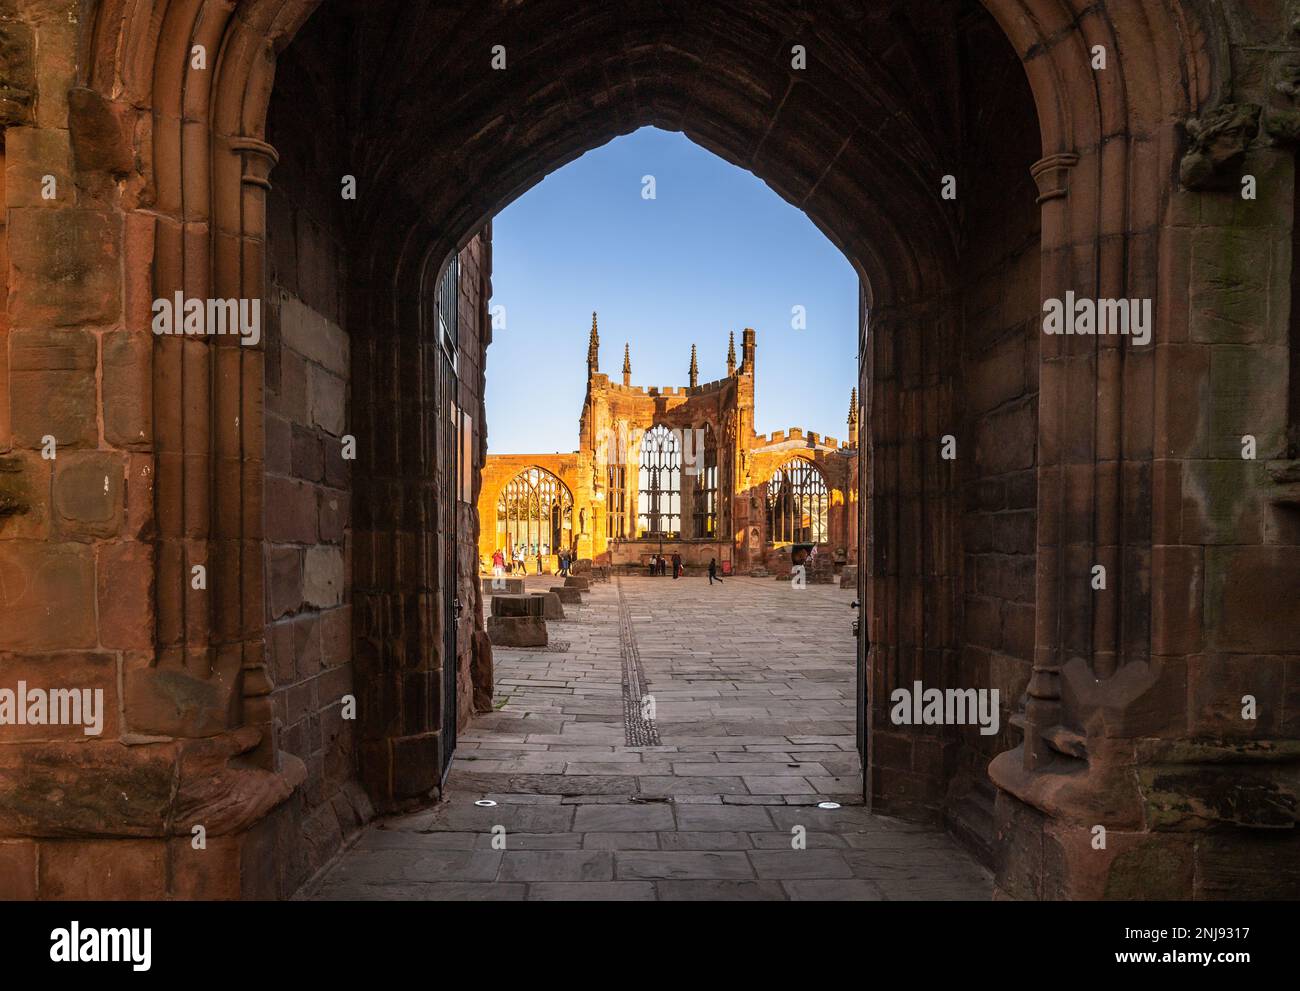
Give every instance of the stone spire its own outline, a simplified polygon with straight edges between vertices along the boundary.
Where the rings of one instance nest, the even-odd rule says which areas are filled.
[[[692,389],[698,387],[698,374],[697,351],[696,345],[692,344],[689,372],[689,384]]]
[[[755,374],[756,331],[751,328],[745,328],[742,333],[742,359],[740,369],[742,374],[747,373],[751,375]]]
[[[598,361],[599,341],[597,325],[597,314],[593,310],[589,342],[587,361],[589,369],[589,375],[598,372]]]
[[[848,441],[850,447],[856,449],[858,445],[858,437],[859,425],[857,391],[855,386],[852,390],[849,414],[847,419],[848,429]]]
[[[624,361],[622,370],[623,374],[623,382],[624,386],[631,386],[631,374],[630,351],[629,345],[625,342],[625,348]]]
[[[729,377],[734,375],[736,370],[736,358],[734,338],[734,330],[730,334],[727,360],[727,372]]]

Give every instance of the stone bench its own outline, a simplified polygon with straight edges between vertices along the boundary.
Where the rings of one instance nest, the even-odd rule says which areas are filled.
[[[525,590],[523,579],[504,577],[500,578],[482,578],[482,594],[486,597],[502,594],[523,594]],[[492,582],[497,582],[498,586],[494,587]]]
[[[544,647],[548,645],[548,634],[545,619],[539,615],[511,616],[494,616],[488,617],[486,624],[488,636],[493,646],[512,647]],[[540,607],[542,601],[537,600]]]
[[[564,587],[577,589],[579,591],[589,591],[590,587],[590,582],[588,578],[574,575],[570,575],[565,578]]]
[[[576,604],[582,604],[581,591],[578,589],[565,586],[555,586],[550,589],[550,592],[554,593],[561,603]]]
[[[536,591],[528,594],[542,600],[544,604],[543,611],[544,618],[548,620],[565,620],[565,613],[559,596],[554,591]]]
[[[545,603],[534,594],[497,594],[492,597],[491,604],[491,615],[500,618],[523,617],[544,617]]]

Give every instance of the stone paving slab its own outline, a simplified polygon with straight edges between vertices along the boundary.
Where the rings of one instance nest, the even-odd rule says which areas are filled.
[[[615,855],[618,877],[629,879],[661,878],[668,879],[746,879],[754,877],[754,869],[745,853],[730,851],[655,852],[621,851]]]
[[[564,623],[564,650],[494,649],[498,709],[462,729],[443,804],[376,822],[299,897],[371,900],[886,900],[989,899],[992,878],[947,835],[929,827],[871,814],[862,804],[862,779],[855,739],[855,645],[850,632],[852,591],[824,585],[795,591],[788,584],[736,577],[706,598],[689,580],[667,583],[638,578],[596,584]],[[624,702],[629,636],[635,639],[635,678],[654,700],[653,745],[630,745]],[[843,807],[825,811],[814,804],[829,796]],[[629,623],[620,623],[619,585]],[[498,803],[487,808],[472,804],[483,797]]]

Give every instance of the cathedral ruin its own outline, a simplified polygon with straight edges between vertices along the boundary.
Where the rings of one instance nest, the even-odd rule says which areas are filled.
[[[478,502],[480,562],[489,564],[498,550],[510,561],[524,560],[530,570],[557,570],[560,551],[618,570],[643,569],[653,555],[679,555],[687,569],[703,569],[715,558],[722,572],[788,575],[802,554],[815,547],[808,573],[812,580],[824,579],[857,562],[858,424],[857,391],[850,397],[847,441],[797,427],[764,435],[755,432],[757,331],[743,329],[739,363],[734,332],[728,343],[726,378],[700,384],[696,349],[693,345],[686,386],[650,387],[632,384],[630,347],[625,346],[621,382],[600,371],[598,316],[593,312],[587,355],[587,389],[578,426],[578,448],[571,453],[487,455]]]

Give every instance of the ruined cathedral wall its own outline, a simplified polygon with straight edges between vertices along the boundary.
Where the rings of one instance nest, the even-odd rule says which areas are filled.
[[[342,98],[338,88],[307,89],[304,74],[292,70],[304,53],[292,48],[285,54],[286,73],[273,98],[268,120],[268,139],[279,146],[280,159],[267,200],[267,242],[265,402],[266,459],[264,480],[266,641],[274,687],[272,697],[278,748],[303,760],[307,776],[301,788],[301,811],[310,848],[303,870],[313,869],[334,853],[364,813],[364,800],[356,796],[355,720],[343,718],[344,697],[354,694],[350,552],[351,538],[352,463],[343,457],[343,437],[350,433],[351,346],[345,301],[349,254],[345,241],[342,205],[335,176],[344,169],[313,167],[313,163],[338,163],[341,154],[331,130],[315,128],[306,107]]]
[[[958,344],[964,408],[959,411],[954,464],[959,492],[962,559],[961,609],[964,620],[955,684],[997,687],[1001,712],[998,735],[982,735],[973,727],[959,727],[958,793],[968,780],[984,780],[987,761],[1020,743],[1020,733],[1009,723],[1029,682],[1034,647],[1040,288],[1040,209],[1029,166],[1042,155],[1038,135],[1010,125],[1034,113],[1027,88],[972,79],[978,93],[977,105],[994,108],[978,135],[959,200],[969,238],[958,277],[964,279]]]
[[[481,485],[476,499],[477,531],[476,547],[470,550],[476,568],[479,560],[490,572],[493,553],[502,548],[497,539],[497,512],[498,502],[503,490],[517,475],[534,467],[542,468],[554,475],[569,489],[574,499],[573,524],[575,536],[580,536],[582,523],[590,533],[592,527],[593,507],[591,500],[579,484],[579,454],[488,454],[481,473]],[[529,561],[530,574],[535,570],[535,562]]]
[[[846,455],[820,448],[787,447],[779,450],[749,450],[748,455],[750,487],[740,494],[748,506],[750,534],[756,529],[759,535],[751,566],[760,565],[775,574],[787,574],[790,569],[790,544],[773,546],[768,528],[767,510],[768,484],[775,472],[792,460],[806,460],[820,471],[827,487],[827,539],[819,545],[819,552],[836,565],[854,562],[850,556],[851,532],[857,527],[856,500],[850,500],[850,488],[856,481],[856,461]],[[806,439],[802,430],[798,428],[776,434],[756,437],[757,441],[798,439],[813,442],[820,439],[820,435],[810,433]]]

